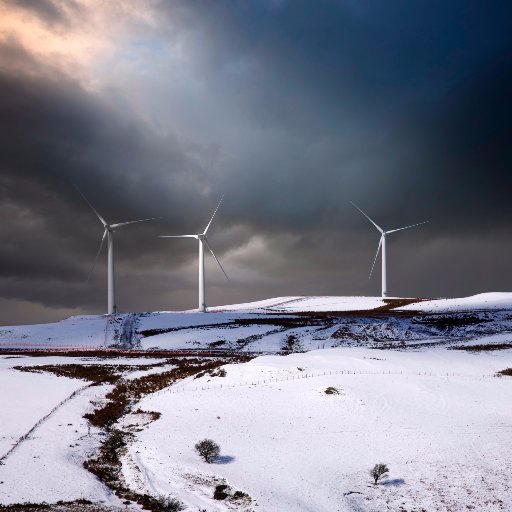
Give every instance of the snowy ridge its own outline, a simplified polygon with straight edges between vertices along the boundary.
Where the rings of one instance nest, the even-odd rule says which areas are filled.
[[[262,348],[288,356],[267,355],[193,375],[142,396],[118,418],[114,428],[128,431],[126,450],[120,454],[122,481],[135,493],[178,497],[190,512],[266,511],[293,512],[395,512],[402,510],[507,512],[512,509],[512,446],[509,441],[512,434],[512,378],[495,376],[512,365],[512,316],[508,310],[485,310],[442,314],[401,312],[397,314],[382,309],[335,314],[292,314],[236,312],[119,315],[113,327],[118,331],[117,347],[126,333],[136,330],[141,346],[154,342],[167,347],[219,347],[243,350]],[[83,386],[85,382],[52,375],[15,371],[12,366],[52,364],[131,364],[135,368],[123,370],[123,381],[158,374],[177,365],[155,357],[130,359],[124,358],[0,356],[1,409],[10,411],[0,422],[1,453],[11,452],[0,468],[0,504],[85,499],[122,510],[141,510],[137,505],[125,506],[101,481],[85,470],[82,463],[92,457],[109,432],[89,426],[83,414],[103,405],[111,385]],[[210,465],[200,460],[193,446],[203,438],[212,438],[221,445],[220,457]],[[240,503],[215,500],[212,493],[220,482],[245,495]],[[371,485],[369,470],[377,462],[387,463],[391,473],[378,485]],[[504,345],[502,350],[475,352],[445,349],[446,339],[452,344],[493,346]],[[53,324],[73,326],[109,320],[99,317]],[[23,441],[14,451],[10,448],[21,436]],[[135,367],[138,362],[155,366]],[[325,393],[332,386],[338,393]],[[315,298],[317,307],[324,298]]]
[[[304,312],[308,311],[315,312],[370,310],[385,305],[384,301],[379,297],[350,297],[328,296],[308,297],[310,296],[298,296],[296,297],[282,297],[249,303],[221,306],[210,308],[214,311],[236,311],[273,312]]]
[[[74,316],[60,322],[47,324],[5,327],[0,328],[0,349],[39,349],[96,350],[101,348],[178,350],[187,349],[208,349],[217,348],[257,352],[300,351],[344,344],[372,344],[386,342],[420,343],[424,340],[441,341],[453,338],[463,339],[512,331],[512,327],[508,312],[512,310],[512,293],[488,293],[465,298],[424,301],[408,299],[411,304],[404,306],[401,299],[382,299],[378,297],[308,297],[304,296],[280,297],[256,302],[215,307],[206,314],[195,311],[118,314],[109,316],[90,315]],[[429,318],[428,315],[459,315],[452,318]]]
[[[452,312],[482,310],[489,310],[512,309],[512,293],[506,292],[492,292],[479,294],[473,296],[462,298],[441,299],[421,302],[406,306],[396,309],[407,311],[432,312],[430,313],[441,312]]]

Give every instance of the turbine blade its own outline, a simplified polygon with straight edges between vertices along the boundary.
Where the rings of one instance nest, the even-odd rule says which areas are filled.
[[[107,230],[105,230],[102,237],[99,248],[97,252],[96,256],[90,270],[87,278],[87,282],[89,282],[95,267],[100,254],[107,234]]]
[[[388,234],[393,233],[402,230],[407,229],[425,224],[431,221],[426,221],[412,225],[396,229],[388,231],[385,233]]]
[[[222,266],[220,262],[213,251],[206,238],[202,239],[210,251],[215,260],[218,264],[225,276],[228,281],[230,280]]]
[[[359,208],[356,204],[351,201],[350,201],[352,205],[364,215],[378,230],[382,235],[384,232],[370,217]]]
[[[86,197],[77,186],[73,184],[73,185],[78,192],[83,198],[96,215],[103,225],[104,227],[108,225],[106,221],[103,218],[92,205]]]
[[[223,194],[212,216],[203,233],[204,234],[206,234],[212,222],[214,217],[218,210],[223,200],[224,196]]]
[[[197,238],[197,235],[162,235],[158,237],[161,238],[180,238],[184,237],[193,238]]]
[[[369,280],[371,278],[377,259],[382,243],[382,236],[381,236],[376,254],[371,269],[369,276]]]
[[[161,217],[158,217],[154,218],[150,218],[132,221],[114,224],[113,223],[110,227],[114,229],[125,226],[131,224],[142,222],[144,222],[157,219],[161,219]]]

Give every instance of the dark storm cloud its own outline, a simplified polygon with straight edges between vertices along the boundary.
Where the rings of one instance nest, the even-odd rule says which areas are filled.
[[[433,201],[442,201],[441,208],[451,209],[450,203],[480,193],[480,180],[493,183],[493,176],[503,177],[504,147],[495,147],[511,136],[507,97],[510,63],[510,26],[505,3],[487,7],[465,3],[401,2],[392,4],[323,2],[315,3],[288,2],[278,10],[258,1],[234,8],[232,2],[213,2],[206,5],[187,2],[179,4],[197,24],[184,30],[198,34],[193,56],[202,74],[220,96],[225,89],[238,112],[236,121],[271,132],[263,148],[256,142],[243,162],[245,173],[236,168],[226,175],[225,186],[244,181],[235,196],[256,208],[262,196],[266,198],[266,207],[259,217],[273,227],[277,216],[292,229],[299,220],[314,228],[319,218],[328,222],[341,199],[369,197],[393,218],[403,208],[414,203],[419,215],[428,214]],[[482,149],[478,162],[467,148],[476,151],[475,140]],[[467,212],[475,221],[481,218],[466,201]],[[501,161],[501,166],[488,165],[488,158]],[[506,203],[503,196],[485,199]],[[460,194],[462,179],[467,190]]]
[[[211,240],[239,285],[226,285],[214,267],[208,267],[210,302],[235,302],[274,295],[378,293],[378,273],[371,282],[366,279],[379,237],[373,227],[348,202],[351,198],[387,229],[431,218],[428,226],[394,235],[390,242],[390,282],[393,294],[454,295],[511,287],[505,270],[512,245],[505,237],[512,218],[510,196],[512,55],[509,6],[505,3],[442,2],[199,2],[188,0],[160,4],[161,25],[143,36],[152,53],[144,54],[144,78],[121,70],[111,88],[91,92],[76,79],[26,52],[14,39],[0,46],[0,183],[3,249],[0,253],[0,280],[3,298],[30,301],[55,310],[103,310],[104,260],[88,286],[84,280],[102,234],[101,225],[70,184],[75,182],[108,220],[119,221],[162,215],[163,221],[126,229],[116,234],[121,302],[123,309],[162,309],[194,306],[196,242],[156,239],[157,234],[193,233],[202,228],[222,191],[228,193]],[[47,22],[59,22],[56,2],[40,3],[36,9]],[[185,55],[182,61],[173,60],[176,40]]]
[[[186,159],[170,140],[155,142],[147,139],[135,122],[84,91],[79,84],[59,74],[53,79],[41,73],[35,78],[22,72],[5,73],[0,78],[0,113],[2,120],[0,131],[2,141],[0,192],[2,196],[3,240],[0,262],[0,275],[6,279],[2,288],[4,297],[34,300],[63,307],[100,304],[97,290],[85,285],[85,277],[91,264],[102,233],[101,224],[73,187],[73,183],[78,184],[110,222],[132,220],[169,212],[169,204],[173,199],[173,192],[165,193],[165,176],[152,177],[147,167],[176,170],[167,181],[171,184],[185,170],[192,170],[186,163]],[[135,260],[150,247],[156,248],[156,231],[163,228],[134,226],[123,230],[117,235],[119,252]],[[16,53],[20,69],[24,58],[30,65],[31,59],[18,48],[4,48],[4,54]],[[125,232],[131,239],[131,243],[124,247]],[[102,275],[102,265],[96,270]],[[182,202],[176,195],[175,202]]]

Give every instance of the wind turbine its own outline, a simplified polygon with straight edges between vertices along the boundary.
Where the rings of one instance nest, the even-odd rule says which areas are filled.
[[[382,246],[382,255],[381,259],[382,267],[382,298],[387,297],[387,285],[386,262],[386,236],[392,233],[425,224],[430,221],[426,221],[412,225],[396,229],[385,231],[379,226],[364,212],[354,203],[351,200],[351,204],[365,216],[376,228],[381,234],[381,235],[378,247],[369,276],[371,278],[379,252]]]
[[[104,219],[92,205],[82,192],[76,187],[75,187],[80,194],[93,211],[104,227],[104,232],[94,261],[88,276],[88,281],[91,276],[102,249],[106,237],[107,238],[108,254],[108,315],[118,312],[115,291],[114,255],[113,248],[113,235],[116,229],[123,227],[127,225],[157,219],[155,218],[151,218],[112,224],[107,223]]]
[[[229,279],[221,264],[210,245],[207,238],[207,232],[222,202],[223,198],[222,196],[214,212],[203,233],[187,235],[175,235],[159,236],[162,238],[194,238],[198,240],[199,244],[199,251],[198,272],[199,276],[198,305],[199,312],[206,312],[207,309],[205,299],[205,282],[204,259],[204,244],[209,249],[213,257],[229,282]]]

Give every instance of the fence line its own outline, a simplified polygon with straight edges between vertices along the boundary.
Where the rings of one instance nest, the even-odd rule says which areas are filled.
[[[330,370],[332,371],[317,372],[293,375],[280,378],[276,378],[258,379],[236,383],[228,384],[210,384],[193,387],[179,386],[181,387],[171,386],[155,393],[157,395],[167,393],[172,394],[196,391],[209,391],[227,389],[233,389],[238,387],[253,386],[313,378],[336,375],[391,375],[414,376],[440,377],[443,378],[456,377],[480,379],[491,378],[497,378],[501,377],[494,374],[484,374],[477,376],[456,373],[410,372],[385,370],[379,371],[343,370]]]

